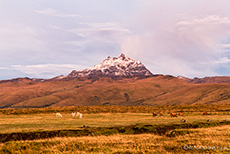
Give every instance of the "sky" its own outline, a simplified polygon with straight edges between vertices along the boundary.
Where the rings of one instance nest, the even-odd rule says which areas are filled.
[[[176,76],[180,75],[192,78],[196,77],[215,76],[230,76],[230,0],[112,0],[68,0],[64,1],[50,0],[0,0],[0,80],[22,77],[39,78],[51,78],[60,75],[67,75],[73,70],[82,70],[86,68],[91,67],[101,62],[109,56],[116,57],[122,53],[134,59],[139,60],[154,74],[164,74]]]

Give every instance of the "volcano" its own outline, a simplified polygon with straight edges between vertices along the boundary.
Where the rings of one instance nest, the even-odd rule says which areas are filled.
[[[141,61],[135,60],[127,56],[122,53],[119,57],[113,57],[113,58],[109,56],[101,63],[94,66],[90,68],[80,71],[73,70],[68,76],[61,78],[68,78],[87,77],[113,77],[111,78],[118,77],[149,77],[154,75],[140,62]]]

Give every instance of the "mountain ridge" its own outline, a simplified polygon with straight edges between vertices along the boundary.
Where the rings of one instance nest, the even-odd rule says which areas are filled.
[[[149,106],[158,105],[171,105],[194,104],[225,104],[230,102],[230,77],[216,77],[196,78],[192,79],[181,76],[175,77],[171,75],[152,74],[141,62],[130,58],[122,54],[118,57],[108,57],[101,63],[81,71],[72,71],[71,74],[58,76],[50,79],[44,79],[28,78],[26,77],[0,81],[0,108],[29,108],[52,107],[56,106],[60,107],[69,106],[81,106],[104,105],[123,105],[132,106],[145,105]]]
[[[109,77],[114,79],[130,77],[136,77],[143,78],[156,76],[162,74],[154,74],[147,69],[139,60],[135,60],[129,57],[122,53],[117,57],[111,57],[109,56],[100,63],[98,64],[80,71],[76,70],[72,70],[69,74],[65,75],[61,75],[51,78],[47,79],[37,78],[22,77],[4,80],[0,80],[0,83],[11,82],[16,83],[21,82],[25,80],[30,80],[36,82],[41,82],[57,80],[68,80],[76,78],[80,78],[84,77],[88,78],[92,78]],[[177,78],[184,81],[188,83],[198,84],[219,83],[230,83],[230,76],[215,76],[199,78],[198,77],[190,78],[179,75]]]
[[[79,71],[73,70],[70,74],[63,78],[87,77],[132,77],[146,77],[153,76],[153,74],[139,61],[133,59],[127,56],[126,57],[123,53],[118,57],[113,57],[113,58],[109,56],[101,63],[98,64],[92,67]]]
[[[207,77],[209,76],[201,78],[195,77],[191,79],[192,78],[189,78],[181,76],[177,76],[177,78],[185,81],[189,83],[198,84],[202,84],[217,83],[230,83],[230,76],[215,76]]]
[[[122,53],[117,57],[111,57],[109,56],[100,63],[91,67],[80,71],[74,70],[73,70],[67,75],[60,75],[52,78],[46,79],[24,77],[22,77],[5,80],[0,80],[0,83],[9,82],[20,82],[24,80],[29,80],[33,81],[40,82],[55,80],[66,80],[77,78],[83,78],[81,77],[91,78],[108,77],[112,78],[133,77],[150,77],[154,75],[139,61],[131,58]]]
[[[0,84],[0,108],[32,108],[49,107],[80,106],[105,105],[121,105],[132,106],[145,105],[149,106],[160,105],[171,105],[194,104],[222,104],[229,103],[230,99],[230,88],[229,84],[198,84],[188,83],[175,77],[168,75],[155,75],[157,76],[139,79],[138,77],[114,79],[107,77],[103,77],[95,79],[91,78],[78,78],[62,80],[52,80],[41,82],[34,81],[26,79],[17,83],[11,82],[7,82]]]

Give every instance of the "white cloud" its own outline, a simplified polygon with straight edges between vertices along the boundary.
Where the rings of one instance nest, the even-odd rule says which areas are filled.
[[[120,39],[121,38],[126,35],[132,32],[128,29],[123,27],[118,23],[112,22],[107,22],[103,23],[80,23],[86,27],[81,28],[77,28],[69,30],[68,31],[76,34],[84,38],[89,42],[93,40],[102,40],[106,42],[111,42],[118,43]]]
[[[220,44],[220,47],[223,48],[230,48],[230,44]]]
[[[52,24],[50,24],[49,27],[53,29],[59,30],[63,30],[64,29],[56,25]]]
[[[80,41],[68,41],[63,43],[67,45],[72,45],[76,47],[82,47],[86,45],[87,43],[88,42]],[[76,49],[75,48],[75,50],[76,50]]]
[[[227,57],[223,57],[217,61],[215,61],[215,63],[220,64],[225,64],[230,63],[230,59]]]
[[[4,67],[0,67],[0,70],[8,70],[10,68]]]
[[[207,53],[207,51],[211,57],[213,53],[214,54],[216,55],[221,53],[221,51],[219,47],[219,43],[223,40],[227,39],[230,35],[230,18],[217,16],[218,15],[211,15],[213,16],[209,16],[202,18],[186,19],[188,20],[181,21],[177,24],[177,28],[176,31],[183,39],[188,41],[193,45],[197,47],[200,52],[204,52]]]
[[[76,70],[80,70],[84,69],[84,67],[79,65],[67,64],[41,64],[37,65],[13,65],[9,68],[8,69],[12,70],[16,70],[26,74],[30,76],[31,77],[36,77],[49,78],[60,75],[66,75],[71,72],[69,71]]]
[[[165,18],[169,18],[171,20],[163,19],[164,15],[161,21],[155,22],[157,17],[153,15],[152,20],[143,18],[138,19],[137,27],[138,31],[131,35],[127,35],[121,42],[122,50],[126,52],[129,55],[135,57],[141,57],[144,63],[148,65],[153,73],[157,73],[172,74],[176,76],[179,74],[183,74],[190,77],[199,76],[216,75],[214,68],[218,67],[216,61],[222,57],[224,53],[219,44],[230,37],[230,17],[222,17],[218,15],[211,15],[200,18],[195,16],[189,17],[189,15],[183,16],[177,14],[170,17],[166,16]],[[144,22],[148,25],[143,25]]]
[[[46,43],[40,39],[39,38],[42,32],[30,26],[16,23],[5,23],[0,25],[0,51],[5,52],[10,51],[35,50],[44,50],[46,47]]]
[[[75,17],[82,18],[86,18],[86,17],[79,14],[70,14],[60,13],[56,10],[49,8],[42,10],[35,10],[35,12],[43,15],[52,16],[64,18],[66,18],[73,17],[71,18]]]
[[[188,0],[184,1],[178,0],[173,1],[169,0],[148,0],[126,1],[119,0],[115,2],[104,1],[93,3],[90,7],[88,1],[81,1],[59,2],[52,0],[49,2],[34,2],[29,3],[25,2],[21,3],[15,1],[15,5],[10,4],[13,2],[4,1],[1,8],[0,23],[0,66],[9,66],[16,64],[20,64],[10,69],[15,69],[32,74],[38,67],[30,64],[59,63],[73,63],[77,62],[83,65],[93,65],[109,55],[116,55],[121,51],[125,53],[129,56],[142,61],[153,73],[159,73],[177,75],[179,74],[191,77],[216,74],[216,69],[220,66],[230,70],[228,60],[230,56],[230,12],[229,8],[230,4],[230,0]],[[39,68],[40,72],[38,75],[56,71],[41,71],[56,67],[48,66]],[[8,69],[1,67],[3,72]],[[37,9],[42,7],[48,9]]]
[[[219,24],[230,24],[230,18],[226,17],[221,17],[217,15],[212,15],[202,18],[189,18],[183,21],[178,22],[178,25],[188,25],[203,24],[205,23],[210,25],[211,23],[212,25]]]

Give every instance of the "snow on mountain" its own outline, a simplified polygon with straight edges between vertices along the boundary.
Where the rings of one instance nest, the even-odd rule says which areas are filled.
[[[86,69],[82,71],[78,71],[74,70],[67,76],[68,78],[81,77],[129,77],[138,76],[143,77],[152,76],[152,73],[139,61],[132,59],[128,57],[123,54],[122,54],[118,57],[110,57],[110,56],[101,63],[90,68]]]
[[[187,82],[191,82],[192,80],[192,79],[182,76],[178,75],[180,76],[177,76],[177,78],[183,80]]]

